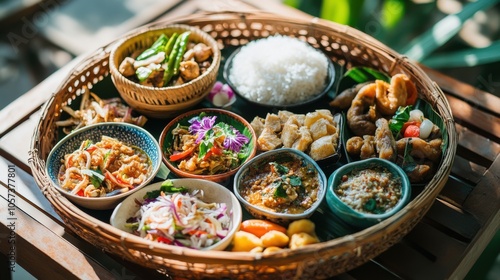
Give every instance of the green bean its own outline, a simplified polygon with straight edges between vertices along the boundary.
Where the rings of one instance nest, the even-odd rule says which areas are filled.
[[[191,32],[187,31],[178,36],[178,37],[175,41],[175,43],[171,52],[169,55],[168,60],[167,66],[164,72],[164,75],[163,80],[164,84],[162,85],[166,86],[170,81],[174,75],[176,75],[175,71],[175,67],[177,60],[179,56],[179,52],[184,52],[186,47],[182,47],[182,45],[187,45],[187,41],[190,33]],[[181,58],[182,60],[182,56],[181,54]],[[180,66],[180,62],[179,60],[179,64]],[[177,68],[178,70],[178,65]]]
[[[164,72],[163,81],[163,86],[167,86],[167,85],[173,76],[173,69],[175,61],[176,54],[179,47],[180,41],[178,37],[175,41],[174,45],[171,52],[168,57],[168,61]]]
[[[170,38],[164,48],[165,56],[165,62],[167,62],[169,58],[169,56],[173,49],[175,43],[178,37],[178,33],[174,33]]]
[[[164,34],[161,34],[157,40],[152,44],[152,46],[147,49],[140,54],[136,59],[137,60],[143,60],[153,55],[154,55],[163,50],[163,46],[167,43],[168,39]]]

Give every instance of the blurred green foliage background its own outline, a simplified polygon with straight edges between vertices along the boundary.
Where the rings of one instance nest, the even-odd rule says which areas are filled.
[[[497,70],[500,65],[500,5],[498,0],[479,0],[475,1],[457,0],[282,0],[285,4],[299,9],[311,15],[353,27],[377,39],[398,52],[427,66],[437,69],[477,87],[500,96],[500,76]]]

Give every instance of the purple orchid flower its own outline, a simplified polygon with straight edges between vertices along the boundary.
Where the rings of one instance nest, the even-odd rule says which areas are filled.
[[[232,150],[236,152],[239,152],[243,146],[249,142],[249,140],[246,136],[242,134],[236,129],[232,127],[230,127],[230,128],[226,130],[226,137],[223,143],[224,148]]]
[[[202,141],[205,136],[206,133],[214,126],[216,118],[218,117],[214,116],[207,116],[200,119],[199,117],[192,118],[189,122],[191,124],[189,127],[189,132],[193,134],[197,134],[197,139],[195,143],[197,144]]]

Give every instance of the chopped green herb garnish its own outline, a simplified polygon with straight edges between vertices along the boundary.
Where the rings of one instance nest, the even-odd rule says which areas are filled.
[[[275,189],[274,195],[275,197],[279,197],[286,198],[287,196],[286,190],[284,189],[283,185],[283,181],[281,180],[277,180],[273,182],[272,185]]]
[[[289,170],[286,166],[281,165],[275,162],[271,162],[268,164],[271,164],[274,168],[278,174],[283,175],[284,175],[288,174]]]
[[[81,172],[83,174],[89,176],[91,182],[94,187],[98,188],[104,180],[104,178],[105,178],[100,170],[82,169]]]
[[[291,175],[293,176],[289,176],[290,181],[290,185],[294,186],[295,187],[301,186],[302,185],[302,181],[301,178],[295,175]]]

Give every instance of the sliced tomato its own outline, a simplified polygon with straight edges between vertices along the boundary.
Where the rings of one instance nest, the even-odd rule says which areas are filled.
[[[419,137],[420,133],[420,128],[418,126],[414,125],[409,125],[404,131],[404,136],[405,138],[414,137]]]
[[[400,130],[404,132],[408,126],[413,125],[418,126],[416,127],[420,127],[421,122],[415,121],[409,121],[405,123],[404,122],[402,129]]]
[[[169,160],[172,161],[176,161],[181,160],[185,158],[190,155],[191,155],[195,148],[195,146],[192,146],[192,147],[182,152],[175,153],[171,155],[170,154]]]
[[[209,156],[216,155],[222,155],[222,149],[216,146],[213,146],[206,154],[204,157],[204,160],[206,160],[211,157]]]
[[[76,193],[76,195],[81,196],[83,197],[84,195],[84,191],[85,190],[81,189]]]
[[[91,145],[91,146],[84,150],[88,151],[87,152],[91,153],[97,149],[97,146],[95,145]]]
[[[159,236],[157,240],[158,242],[168,244],[170,245],[174,243],[169,239],[161,236]]]

